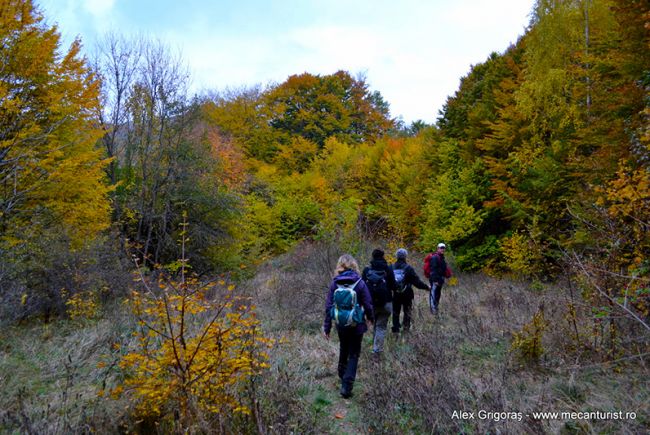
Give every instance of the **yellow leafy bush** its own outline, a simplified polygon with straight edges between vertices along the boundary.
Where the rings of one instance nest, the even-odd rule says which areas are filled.
[[[143,291],[134,291],[127,301],[138,321],[138,328],[133,334],[137,339],[134,346],[122,357],[119,365],[125,372],[125,379],[111,395],[118,396],[123,392],[132,394],[136,400],[136,415],[168,422],[175,416],[175,424],[187,430],[200,412],[227,415],[250,412],[247,400],[242,395],[248,381],[267,367],[268,354],[264,351],[272,342],[261,335],[259,322],[249,299],[234,295],[235,286],[217,283],[201,284],[196,277],[186,277],[186,260],[182,259],[177,279],[172,279],[161,273],[157,282],[152,282],[141,273],[138,279],[144,287]]]
[[[548,325],[544,317],[544,313],[542,308],[540,308],[529,323],[525,324],[520,332],[514,333],[513,340],[511,346],[511,351],[516,353],[521,361],[530,363],[538,361],[544,352],[542,341],[543,333]]]
[[[540,253],[534,243],[529,238],[522,234],[517,232],[508,237],[501,240],[499,244],[505,260],[505,266],[514,273],[526,277],[531,277],[537,272],[541,258]]]
[[[66,311],[71,320],[92,319],[99,317],[99,306],[96,293],[89,291],[87,292],[81,292],[74,295],[66,301]]]
[[[201,410],[219,414],[235,412],[250,413],[249,408],[238,395],[245,382],[268,367],[268,356],[262,349],[271,343],[261,335],[258,321],[248,300],[233,295],[234,287],[230,286],[222,297],[212,301],[207,294],[214,286],[202,286],[193,278],[175,281],[161,282],[157,291],[134,292],[128,301],[138,320],[139,329],[134,333],[138,339],[136,346],[121,359],[120,366],[126,373],[124,384],[118,387],[131,392],[137,399],[137,413],[144,416],[166,419],[177,409],[182,420],[189,421],[190,416]]]

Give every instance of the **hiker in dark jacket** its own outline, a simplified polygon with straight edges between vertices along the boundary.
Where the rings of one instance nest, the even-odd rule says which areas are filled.
[[[444,255],[447,246],[443,243],[439,243],[437,246],[437,250],[430,260],[430,283],[432,291],[430,297],[430,307],[433,314],[438,314],[438,308],[441,295],[441,290],[445,280],[445,275],[447,268],[446,261]]]
[[[392,293],[396,288],[394,276],[393,272],[384,257],[384,252],[380,249],[375,249],[372,253],[372,259],[369,266],[365,267],[362,274],[363,279],[368,287],[372,298],[374,310],[373,347],[373,354],[378,355],[383,351],[383,344],[387,328],[388,320],[392,312]]]
[[[412,286],[425,290],[430,290],[430,286],[426,284],[421,280],[412,266],[407,263],[408,250],[401,248],[396,251],[397,261],[393,264],[392,268],[396,278],[396,289],[393,295],[392,332],[397,334],[400,330],[400,314],[402,307],[404,311],[404,317],[403,322],[404,332],[410,331],[412,309],[414,294]],[[400,283],[398,277],[401,273],[403,278]]]
[[[359,274],[359,267],[355,259],[350,254],[344,254],[339,258],[335,271],[336,275],[329,288],[326,304],[323,331],[325,337],[329,340],[332,323],[331,310],[334,303],[334,293],[339,284],[355,284],[354,289],[357,295],[357,303],[364,308],[364,317],[372,322],[373,316],[372,299],[368,289]],[[365,320],[353,326],[337,326],[340,346],[338,365],[338,375],[341,380],[340,395],[346,399],[352,396],[352,390],[356,375],[363,334],[368,330]]]

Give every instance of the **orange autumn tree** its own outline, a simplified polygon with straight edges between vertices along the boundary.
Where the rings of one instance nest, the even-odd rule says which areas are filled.
[[[130,391],[136,399],[136,414],[168,424],[175,424],[182,428],[190,427],[202,411],[222,417],[236,413],[251,414],[251,409],[244,394],[246,382],[267,367],[268,356],[263,349],[272,343],[261,335],[258,321],[248,299],[233,295],[234,285],[219,293],[217,284],[201,284],[196,277],[189,276],[185,248],[187,233],[184,228],[181,234],[183,258],[167,268],[177,272],[175,279],[162,273],[156,284],[140,274],[138,280],[144,288],[140,291],[133,291],[129,303],[138,320],[137,342],[121,360],[120,367],[125,370],[125,382],[113,390],[113,396],[118,396],[125,391]]]

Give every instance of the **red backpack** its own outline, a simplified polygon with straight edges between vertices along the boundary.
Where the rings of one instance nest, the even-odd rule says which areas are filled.
[[[434,254],[435,253],[428,253],[424,260],[424,265],[423,270],[424,268],[424,274],[427,279],[431,278],[430,277],[430,261]]]
[[[432,258],[435,255],[439,255],[436,253],[428,253],[424,260],[424,274],[427,279],[429,279],[431,271],[430,270],[430,262]],[[449,278],[453,275],[451,270],[448,265],[447,267],[444,274],[445,278]]]

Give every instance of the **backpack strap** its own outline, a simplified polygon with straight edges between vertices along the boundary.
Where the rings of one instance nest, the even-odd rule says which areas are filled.
[[[354,283],[351,287],[349,287],[350,289],[354,289],[357,285],[362,279],[360,278],[355,282]],[[342,284],[342,285],[347,287],[347,284]],[[337,285],[338,287],[338,284]]]

